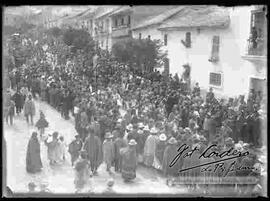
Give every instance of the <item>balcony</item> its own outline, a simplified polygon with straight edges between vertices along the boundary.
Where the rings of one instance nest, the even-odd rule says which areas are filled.
[[[112,27],[112,37],[116,38],[118,37],[122,37],[131,35],[130,25],[123,25],[116,27]]]
[[[245,59],[252,61],[266,61],[267,53],[267,40],[266,40],[262,38],[257,38],[256,40],[252,40],[250,37],[247,41],[247,45],[246,54],[242,56]]]

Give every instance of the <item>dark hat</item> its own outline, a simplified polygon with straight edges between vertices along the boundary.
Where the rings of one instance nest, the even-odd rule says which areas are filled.
[[[58,137],[59,133],[57,131],[53,133],[53,137]]]

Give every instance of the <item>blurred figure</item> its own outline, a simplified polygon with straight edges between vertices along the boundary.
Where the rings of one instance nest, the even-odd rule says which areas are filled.
[[[72,141],[69,145],[68,152],[70,153],[71,157],[71,163],[73,167],[75,161],[78,159],[80,150],[82,149],[83,144],[78,134],[77,136],[76,134],[75,138],[76,139]]]
[[[32,126],[33,124],[33,117],[35,114],[35,105],[32,99],[32,96],[30,95],[29,94],[28,99],[25,103],[24,108],[24,114],[26,118],[27,123],[29,123],[29,118],[30,116]]]
[[[28,144],[27,150],[26,161],[26,168],[27,172],[32,173],[40,172],[42,167],[42,164],[40,154],[40,144],[37,137],[37,132],[33,132]]]

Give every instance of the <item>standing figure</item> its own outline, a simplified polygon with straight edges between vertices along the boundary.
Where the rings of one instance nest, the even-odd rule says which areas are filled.
[[[6,121],[8,124],[8,117],[10,120],[10,125],[13,125],[13,120],[15,113],[15,104],[13,100],[9,100],[8,106],[7,109]]]
[[[105,135],[105,139],[103,143],[103,157],[105,164],[106,162],[107,168],[106,170],[111,174],[111,170],[110,169],[114,160],[115,155],[114,154],[114,144],[112,140],[113,136],[110,132],[107,132]]]
[[[46,146],[48,147],[48,153],[47,151],[49,162],[50,160],[50,165],[56,164],[57,162],[56,154],[58,143],[58,132],[54,132],[53,134],[53,138],[51,142],[46,141],[48,140],[48,138],[44,141]]]
[[[13,99],[15,103],[16,111],[17,115],[20,114],[23,107],[24,100],[22,99],[24,99],[22,94],[20,92],[18,88],[16,92],[13,96],[12,99]]]
[[[80,154],[80,156],[75,165],[75,178],[74,182],[76,190],[77,193],[81,191],[85,186],[88,180],[90,175],[89,172],[89,167],[90,165],[88,160],[87,159],[87,152],[85,151],[81,151]]]
[[[127,145],[126,141],[123,138],[123,132],[119,133],[119,131],[116,136],[116,138],[114,142],[115,158],[115,164],[114,162],[115,168],[115,172],[121,172],[122,164],[122,156],[120,154],[120,149],[126,147]]]
[[[90,126],[87,130],[88,130],[88,136],[85,140],[85,142],[83,148],[85,150],[86,150],[88,157],[89,162],[90,160],[91,171],[92,169],[93,174],[97,174],[97,170],[99,166],[102,162],[102,150],[101,143],[100,139],[96,136],[94,134],[94,128]]]
[[[144,151],[144,164],[147,166],[151,167],[153,165],[154,161],[155,152],[156,148],[156,145],[158,141],[158,137],[156,136],[157,132],[157,131],[154,127],[150,130],[150,134],[147,138],[145,142]]]
[[[68,152],[70,153],[71,157],[71,163],[73,167],[75,161],[78,159],[80,150],[82,149],[83,144],[78,134],[77,136],[76,134],[75,138],[76,139],[72,141],[69,145]]]
[[[136,146],[137,144],[135,140],[133,139],[131,139],[128,144],[128,147],[122,148],[120,151],[121,156],[122,154],[122,177],[126,183],[136,178],[137,156],[136,158]]]
[[[31,137],[28,143],[26,159],[26,168],[27,172],[32,173],[40,172],[42,167],[42,164],[40,154],[40,144],[37,137],[37,133],[35,132],[33,132]]]
[[[56,156],[57,162],[61,162],[60,163],[64,161],[65,161],[66,155],[66,145],[64,141],[64,137],[62,136],[60,136],[58,142],[58,144],[56,152]]]
[[[172,137],[168,140],[168,144],[166,148],[165,149],[163,159],[162,167],[163,173],[165,177],[169,176],[170,177],[174,177],[179,175],[179,171],[181,168],[183,163],[183,159],[181,158],[180,158],[176,161],[173,159],[178,155],[178,151],[177,140],[173,137]]]
[[[29,94],[28,99],[25,103],[24,108],[24,114],[26,118],[28,124],[29,122],[29,115],[30,117],[32,126],[33,124],[33,117],[35,114],[35,105],[32,99],[32,96],[30,95]]]
[[[159,137],[159,140],[156,147],[154,163],[154,167],[159,170],[163,169],[162,168],[163,159],[164,153],[166,146],[166,142],[167,138],[165,134],[161,134]]]
[[[46,121],[44,113],[40,110],[40,119],[37,121],[35,126],[37,127],[40,132],[40,137],[42,138],[45,132],[45,128],[49,126],[47,125],[49,125],[47,119]]]

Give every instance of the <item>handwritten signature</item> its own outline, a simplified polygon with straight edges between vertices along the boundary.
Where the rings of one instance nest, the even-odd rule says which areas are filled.
[[[202,171],[205,171],[210,169],[210,165],[215,164],[215,170],[218,168],[224,168],[224,161],[225,161],[242,157],[249,155],[249,152],[247,151],[242,152],[235,149],[233,147],[220,153],[212,149],[218,145],[214,144],[211,145],[201,152],[198,146],[196,146],[190,150],[190,146],[186,144],[184,144],[178,148],[178,153],[171,162],[169,166],[169,167],[173,167],[180,158],[180,157],[185,158],[189,157],[190,158],[192,157],[195,152],[197,152],[201,153],[198,158],[199,159],[203,158],[205,159],[209,158],[216,157],[216,160],[212,162],[205,163],[198,165],[179,170],[179,172],[181,172],[189,170],[200,167],[208,166],[208,168],[203,168]],[[231,167],[235,166],[235,161],[231,164],[230,169],[231,172]]]

